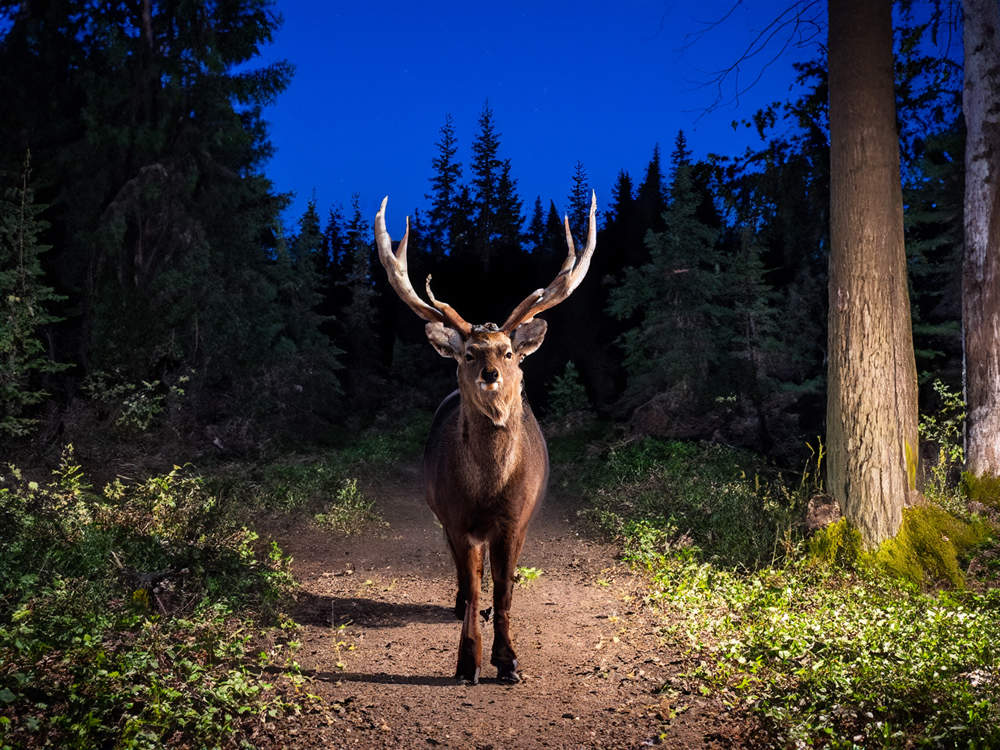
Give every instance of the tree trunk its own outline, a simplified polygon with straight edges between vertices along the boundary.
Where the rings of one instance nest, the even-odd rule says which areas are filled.
[[[968,411],[966,431],[966,469],[975,474],[1000,474],[1000,175],[1000,4],[999,0],[964,0],[965,79],[963,105],[967,129],[965,207],[965,255],[963,269],[963,307],[965,394]]]
[[[828,41],[831,149],[831,215],[828,410],[827,414],[828,490],[839,502],[846,518],[860,530],[865,547],[871,548],[896,535],[910,491],[915,489],[918,450],[917,425],[917,385],[906,271],[898,136],[896,125],[892,45],[891,0],[830,0]]]

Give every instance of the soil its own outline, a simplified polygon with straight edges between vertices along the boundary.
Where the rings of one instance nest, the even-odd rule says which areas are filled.
[[[663,615],[643,605],[642,581],[616,558],[617,549],[588,535],[577,520],[578,501],[564,492],[552,491],[532,524],[519,565],[540,570],[538,577],[515,585],[511,627],[523,682],[513,685],[498,682],[489,660],[493,623],[483,627],[484,672],[478,685],[463,684],[454,678],[461,622],[454,617],[455,573],[440,527],[423,501],[418,466],[405,464],[367,487],[386,524],[354,536],[338,537],[303,519],[275,519],[262,531],[293,556],[293,572],[301,585],[291,615],[303,627],[296,658],[307,678],[302,691],[322,698],[303,713],[269,725],[269,740],[278,748],[628,748],[658,745],[675,748],[767,747],[765,736],[753,719],[730,712],[717,694],[706,697],[684,677],[686,658],[663,644]]]

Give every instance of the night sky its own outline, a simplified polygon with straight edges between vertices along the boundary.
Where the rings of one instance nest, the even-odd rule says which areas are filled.
[[[290,230],[314,193],[324,223],[331,206],[340,202],[349,213],[352,194],[359,193],[363,212],[372,219],[383,196],[389,195],[389,231],[401,234],[403,216],[429,206],[431,164],[447,113],[453,116],[464,182],[470,179],[471,148],[484,102],[489,102],[500,138],[500,158],[510,160],[527,215],[540,195],[547,211],[549,199],[563,212],[577,161],[581,161],[602,208],[606,206],[619,170],[626,169],[637,186],[658,142],[666,163],[678,131],[684,129],[695,160],[713,152],[733,156],[760,142],[752,129],[731,126],[734,120],[749,119],[765,102],[788,99],[794,79],[793,62],[813,56],[826,34],[809,23],[796,34],[779,29],[769,44],[740,65],[740,73],[722,87],[703,83],[716,71],[736,64],[760,34],[794,4],[786,1],[598,2],[593,0],[478,3],[432,1],[362,3],[321,0],[279,0],[276,7],[285,19],[274,44],[263,50],[262,61],[286,59],[297,67],[292,84],[264,114],[277,152],[265,169],[279,191],[296,193],[286,217]],[[805,17],[825,22],[825,6],[802,1]],[[813,35],[812,43],[802,43],[801,35]],[[719,108],[708,111],[720,95]]]

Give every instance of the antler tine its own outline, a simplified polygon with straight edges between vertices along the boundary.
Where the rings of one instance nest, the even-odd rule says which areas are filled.
[[[526,298],[511,314],[500,330],[509,333],[522,324],[530,321],[537,314],[558,304],[567,298],[583,280],[589,268],[591,258],[596,247],[596,192],[592,192],[592,201],[589,217],[587,247],[578,255],[576,251],[567,216],[564,222],[568,247],[567,257],[555,279],[544,289],[538,289]]]
[[[417,295],[408,277],[407,259],[406,255],[409,231],[409,221],[408,216],[406,231],[394,254],[391,248],[391,239],[387,231],[384,219],[388,196],[382,202],[375,220],[374,231],[380,259],[387,272],[389,282],[398,295],[419,317],[430,322],[439,322],[453,328],[467,338],[471,330],[471,325],[465,322],[449,305],[436,301],[429,291],[430,276],[428,279],[428,293],[434,306],[429,305]]]

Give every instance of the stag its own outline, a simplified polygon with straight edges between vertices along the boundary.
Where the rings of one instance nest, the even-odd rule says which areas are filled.
[[[455,677],[476,684],[481,673],[482,643],[478,619],[485,554],[489,557],[493,583],[494,636],[491,659],[500,681],[519,683],[518,664],[510,634],[510,613],[515,571],[530,521],[545,494],[549,468],[547,448],[539,426],[522,393],[521,361],[541,346],[548,324],[534,316],[566,299],[585,277],[596,245],[596,195],[592,196],[586,249],[577,255],[567,219],[565,223],[568,255],[555,280],[544,289],[536,290],[517,306],[503,325],[467,323],[451,306],[434,298],[427,276],[426,290],[429,304],[418,296],[408,278],[406,255],[410,223],[395,253],[385,225],[386,198],[377,214],[374,228],[380,259],[397,294],[424,321],[428,339],[439,355],[457,360],[458,388],[438,406],[425,447],[423,473],[426,501],[442,525],[457,569],[458,590],[454,612],[463,621]]]

